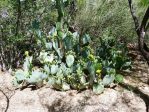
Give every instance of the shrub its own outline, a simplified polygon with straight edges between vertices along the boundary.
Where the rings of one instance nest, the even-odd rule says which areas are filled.
[[[28,52],[26,52],[26,58],[23,67],[23,69],[16,70],[14,74],[14,79],[13,81],[16,86],[23,86],[20,84],[31,84],[35,85],[44,84],[48,84],[52,86],[54,88],[58,90],[66,90],[73,89],[80,90],[89,88],[93,88],[93,91],[99,94],[103,92],[105,86],[109,86],[114,80],[120,83],[123,79],[122,75],[117,74],[117,70],[121,70],[131,65],[127,63],[127,58],[122,55],[123,53],[117,49],[116,48],[113,44],[115,44],[113,40],[102,40],[101,46],[99,46],[99,48],[96,53],[90,46],[91,41],[90,37],[87,33],[81,38],[77,32],[71,33],[65,25],[62,29],[61,27],[61,23],[57,23],[55,28],[54,26],[51,30],[46,38],[39,36],[38,43],[39,47],[40,45],[42,50],[38,55],[38,59],[43,66],[40,66],[40,68],[34,66],[32,62],[33,57],[28,55]],[[100,52],[104,53],[106,54],[100,54],[102,53]],[[80,39],[81,39],[81,43],[80,44]],[[121,49],[120,46],[119,49]],[[104,50],[106,51],[101,51]]]
[[[125,38],[125,40],[132,40],[136,39],[136,36],[132,19],[130,14],[127,0],[126,1],[122,0],[83,0],[85,4],[82,5],[81,4],[76,16],[75,22],[76,28],[78,25],[78,28],[82,33],[87,32],[93,37],[95,42],[99,42],[99,39],[94,37],[103,37],[103,36],[105,33],[105,31],[109,31],[111,33],[109,34],[113,36],[116,38]]]

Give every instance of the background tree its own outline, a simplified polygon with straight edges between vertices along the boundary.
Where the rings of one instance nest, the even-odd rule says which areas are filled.
[[[148,6],[148,7],[144,15],[141,23],[139,23],[138,17],[136,15],[133,7],[132,0],[128,0],[129,5],[131,14],[133,18],[135,24],[135,28],[138,36],[138,43],[139,49],[149,65],[149,47],[148,49],[147,45],[144,40],[145,38],[146,33],[149,27],[149,20],[148,22],[149,18],[149,6],[147,5],[149,5],[149,1],[147,0],[141,0],[141,4],[146,5]]]

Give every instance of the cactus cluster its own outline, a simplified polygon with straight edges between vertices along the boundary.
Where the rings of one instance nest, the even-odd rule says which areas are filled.
[[[41,50],[36,60],[37,60],[41,61],[39,62],[44,66],[36,67],[32,64],[33,56],[29,56],[29,54],[26,50],[25,54],[26,56],[24,64],[22,69],[19,69],[14,72],[14,78],[13,83],[17,86],[21,86],[25,82],[28,84],[36,84],[34,85],[43,84],[41,85],[47,84],[51,85],[54,89],[61,90],[65,91],[71,89],[81,90],[83,89],[92,88],[94,92],[98,93],[99,94],[103,92],[105,86],[108,86],[115,81],[119,82],[123,82],[123,77],[121,75],[117,75],[116,70],[114,67],[110,67],[109,65],[104,64],[105,60],[103,59],[102,58],[102,54],[101,56],[92,49],[91,50],[90,43],[92,42],[90,37],[87,33],[83,36],[81,38],[77,32],[73,33],[69,31],[67,27],[61,27],[61,23],[57,23],[56,26],[51,29],[49,33],[46,37],[38,36],[37,44],[41,47]],[[101,51],[102,50],[103,46],[100,46]]]

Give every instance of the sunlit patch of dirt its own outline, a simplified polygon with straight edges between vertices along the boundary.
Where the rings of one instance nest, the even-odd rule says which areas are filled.
[[[125,79],[132,81],[132,82],[137,84],[142,83],[149,84],[149,67],[147,63],[137,48],[139,47],[137,45],[133,46],[129,45],[128,48],[129,46],[128,50],[129,48],[129,56],[131,57],[132,61],[132,68],[129,72],[125,72],[124,75],[125,75]]]

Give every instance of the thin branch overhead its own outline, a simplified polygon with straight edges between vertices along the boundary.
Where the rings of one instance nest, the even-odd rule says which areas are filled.
[[[138,19],[136,15],[132,4],[132,0],[128,0],[129,5],[131,14],[133,18],[135,25],[135,26],[137,33],[139,33],[138,29],[139,31],[139,25],[140,27]]]
[[[144,29],[145,31],[149,17],[149,6],[145,14],[141,24],[141,29]]]

